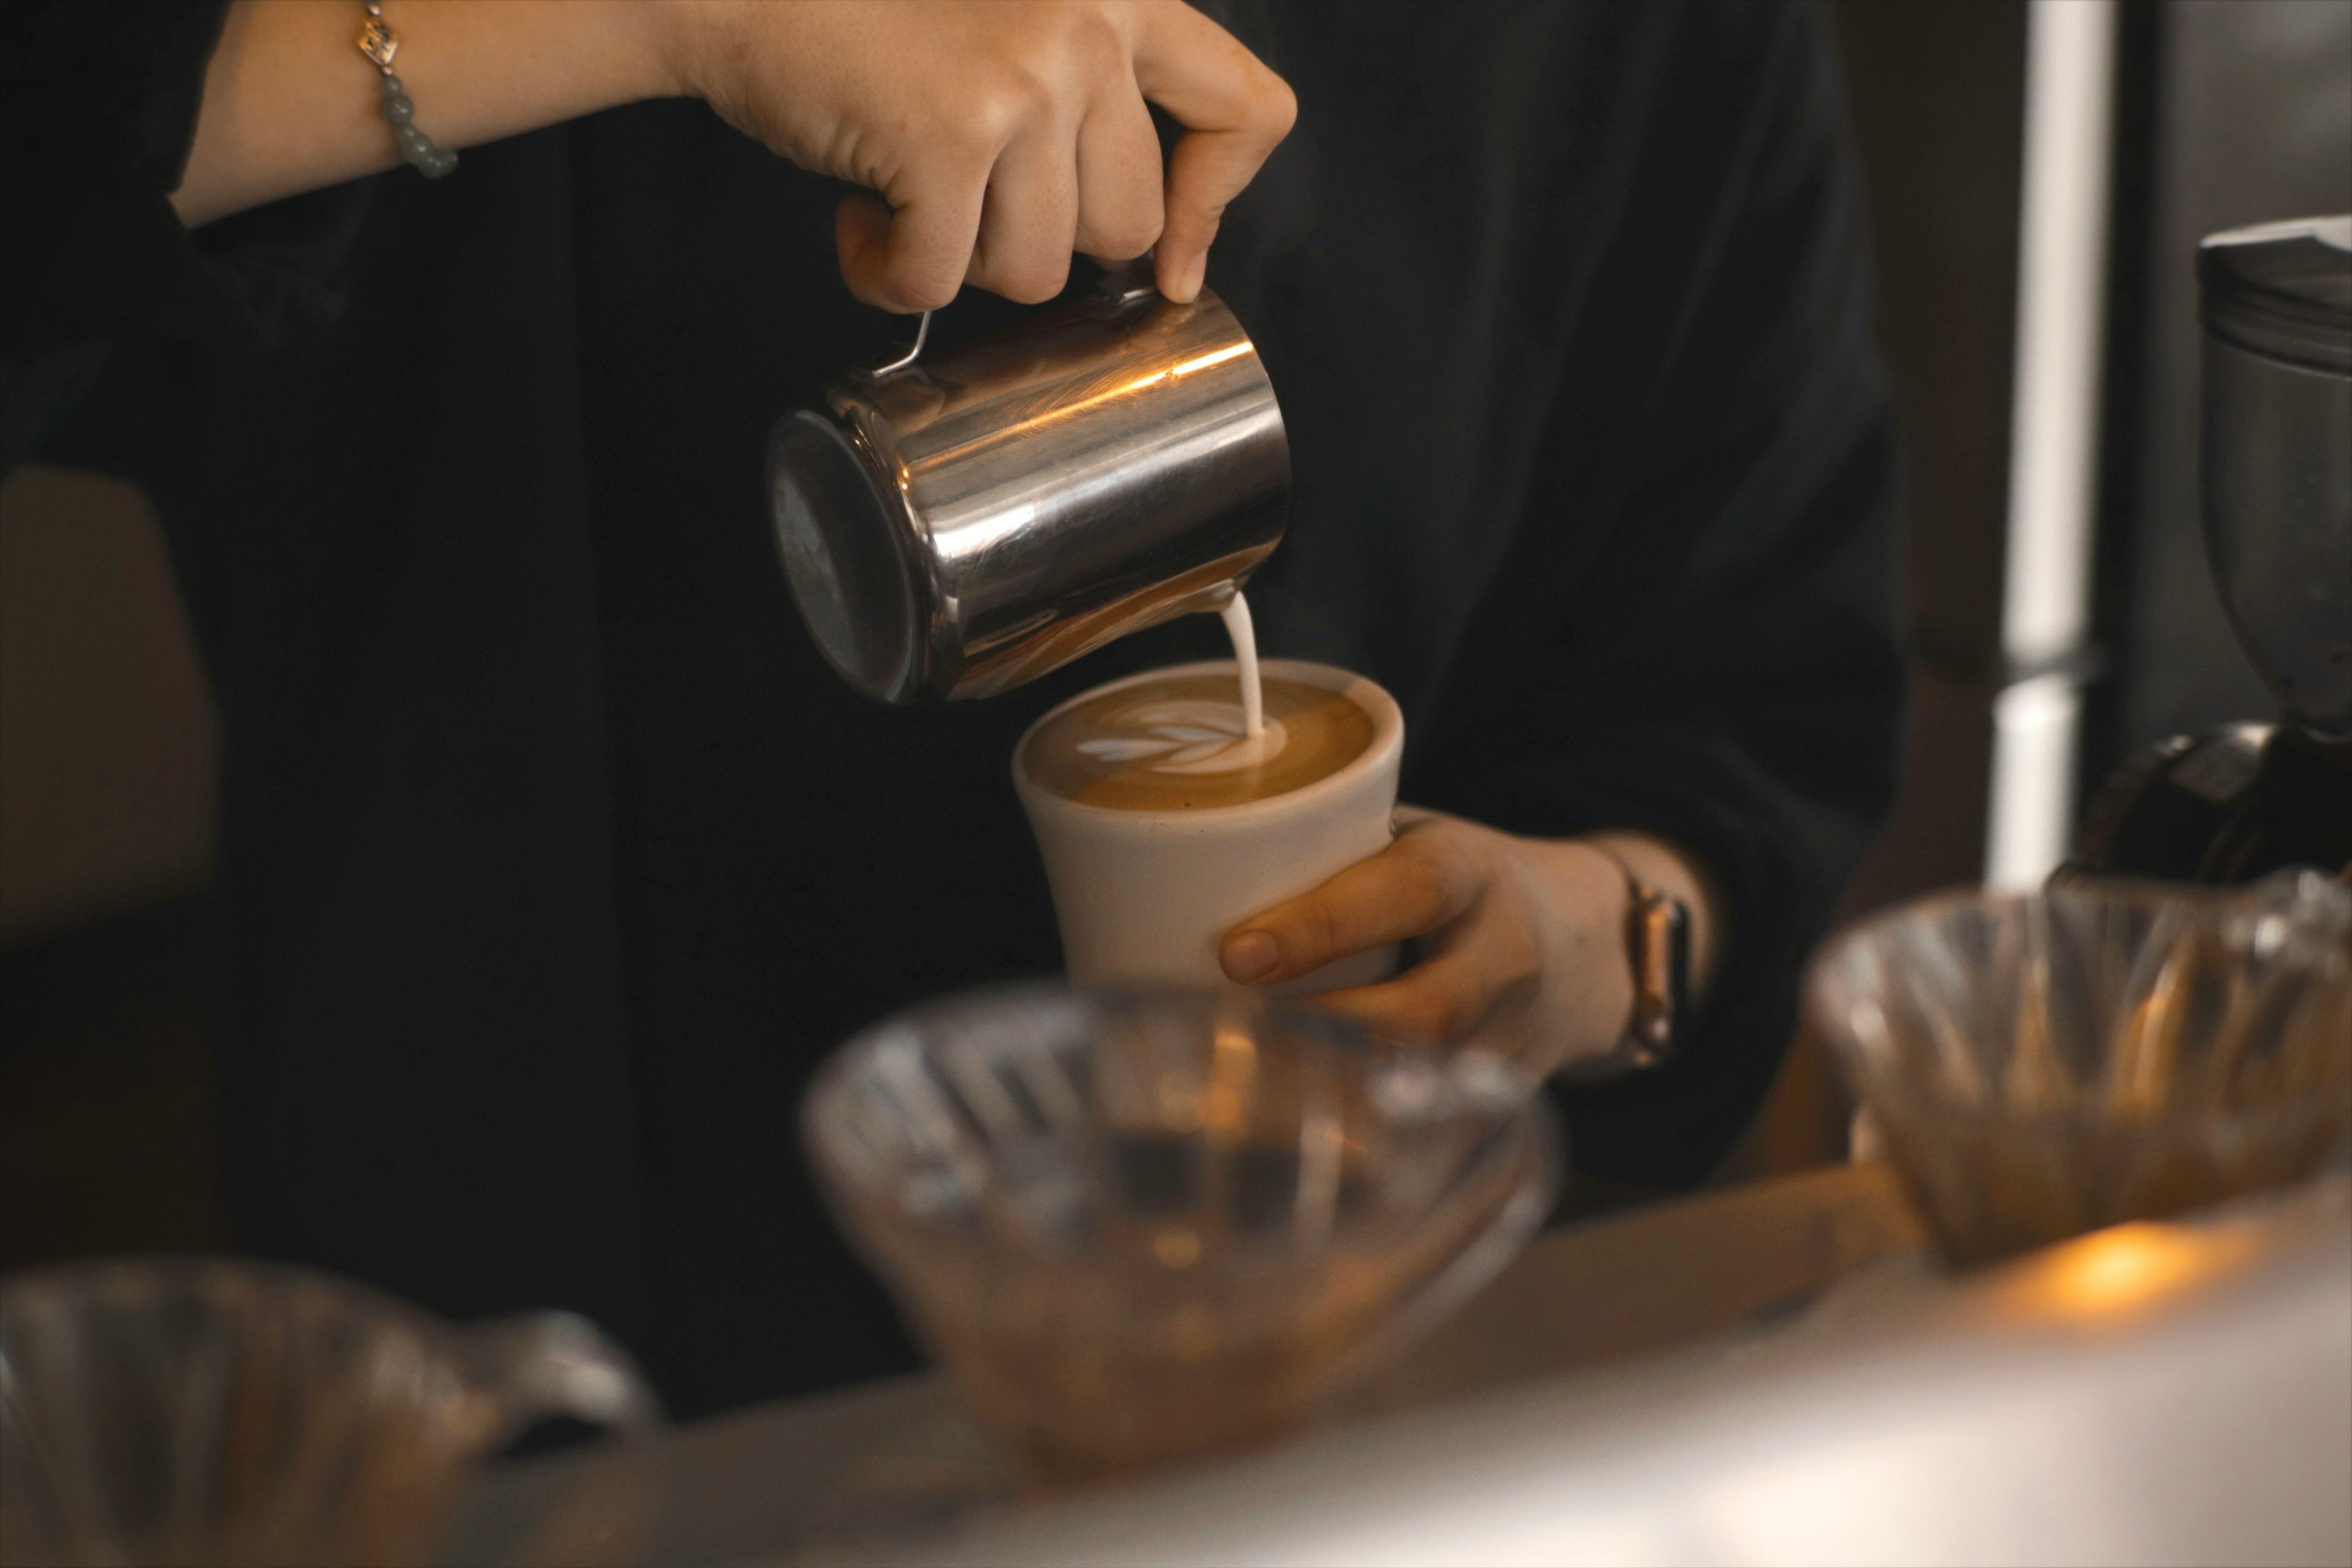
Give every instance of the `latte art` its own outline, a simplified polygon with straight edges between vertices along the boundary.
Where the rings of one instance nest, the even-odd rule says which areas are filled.
[[[1288,732],[1279,721],[1267,721],[1255,738],[1247,733],[1244,707],[1240,703],[1171,699],[1142,708],[1133,715],[1143,733],[1098,736],[1077,743],[1076,751],[1098,762],[1113,764],[1131,763],[1156,773],[1209,774],[1264,764],[1286,747]]]
[[[1045,722],[1030,739],[1022,758],[1025,773],[1038,787],[1076,803],[1133,810],[1185,810],[1241,804],[1294,791],[1337,772],[1363,753],[1371,742],[1374,723],[1364,709],[1338,690],[1276,676],[1263,680],[1264,731],[1249,736],[1234,676],[1197,673],[1132,683],[1083,700]]]

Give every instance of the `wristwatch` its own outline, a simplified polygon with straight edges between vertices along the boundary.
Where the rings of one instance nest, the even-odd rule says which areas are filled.
[[[1646,881],[1621,857],[1599,844],[1589,845],[1617,866],[1627,886],[1626,947],[1634,995],[1628,1030],[1612,1051],[1570,1068],[1572,1078],[1606,1078],[1629,1070],[1662,1066],[1673,1058],[1681,1044],[1689,1010],[1690,913],[1686,903]]]

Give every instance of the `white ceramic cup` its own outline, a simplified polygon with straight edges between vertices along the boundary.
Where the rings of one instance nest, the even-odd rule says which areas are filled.
[[[1267,659],[1261,673],[1340,691],[1371,716],[1374,734],[1367,750],[1338,771],[1294,791],[1242,805],[1175,811],[1127,810],[1079,804],[1040,789],[1029,780],[1025,752],[1041,727],[1074,704],[1129,686],[1192,674],[1234,674],[1233,660],[1206,661],[1152,670],[1098,687],[1055,708],[1025,732],[1013,755],[1013,782],[1037,840],[1052,891],[1069,979],[1079,984],[1227,985],[1218,956],[1224,933],[1248,916],[1308,890],[1391,844],[1403,735],[1402,715],[1393,699],[1376,683],[1343,669],[1302,660]],[[1271,990],[1297,994],[1371,983],[1394,973],[1397,950],[1391,947],[1349,956]]]

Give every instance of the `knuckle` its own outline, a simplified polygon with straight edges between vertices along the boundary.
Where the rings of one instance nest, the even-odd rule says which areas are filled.
[[[985,94],[994,113],[1007,125],[1016,125],[1054,106],[1058,98],[1053,72],[1045,60],[1025,54],[1002,61],[988,78]]]
[[[1150,248],[1160,238],[1164,225],[1157,212],[1148,215],[1137,215],[1103,221],[1092,226],[1089,251],[1108,259],[1129,259]]]
[[[1444,879],[1441,871],[1425,858],[1418,855],[1400,856],[1394,868],[1392,884],[1395,897],[1402,909],[1410,910],[1416,920],[1431,918],[1442,905],[1444,890]]]
[[[984,237],[971,261],[967,280],[1017,303],[1033,304],[1054,299],[1066,284],[1071,258],[1066,252],[1024,245],[1017,248],[1003,246],[992,253]]]
[[[1456,878],[1450,865],[1431,851],[1427,846],[1414,845],[1410,839],[1402,841],[1395,868],[1400,899],[1419,916],[1433,921],[1443,916],[1455,901]]]
[[[961,279],[950,276],[946,268],[926,264],[897,270],[887,279],[884,286],[889,296],[886,306],[910,310],[938,310],[951,303],[959,290]]]
[[[940,121],[940,137],[971,156],[987,156],[1009,142],[1026,118],[1030,108],[1015,78],[1000,70],[970,89]]]
[[[1033,264],[1018,268],[999,280],[997,291],[1017,303],[1036,304],[1050,300],[1061,292],[1067,281],[1068,265],[1065,262],[1056,268]]]
[[[1254,96],[1252,110],[1253,124],[1272,142],[1279,142],[1295,127],[1297,116],[1297,102],[1295,90],[1281,78],[1267,70],[1261,90]]]
[[[1305,956],[1317,959],[1336,950],[1339,938],[1339,922],[1330,899],[1318,897],[1307,900],[1301,912],[1301,934],[1304,939]]]

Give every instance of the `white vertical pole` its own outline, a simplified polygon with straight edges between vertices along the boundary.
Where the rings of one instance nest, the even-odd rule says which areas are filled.
[[[2070,837],[2081,704],[2076,677],[2059,664],[2084,647],[2090,628],[2090,567],[2095,529],[2117,5],[2115,0],[2031,0],[2001,650],[2014,679],[1996,698],[1985,877],[2000,888],[2036,887],[2064,857]]]

